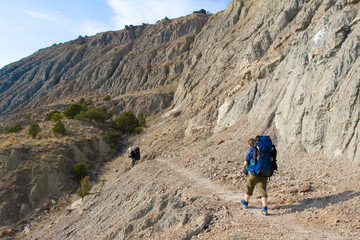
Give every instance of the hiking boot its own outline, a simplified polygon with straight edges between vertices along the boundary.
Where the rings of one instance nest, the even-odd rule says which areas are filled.
[[[262,211],[262,215],[267,216],[268,215],[267,211],[267,207],[263,207],[261,213]]]
[[[246,208],[248,208],[248,202],[244,201],[246,200],[241,200],[241,204]]]

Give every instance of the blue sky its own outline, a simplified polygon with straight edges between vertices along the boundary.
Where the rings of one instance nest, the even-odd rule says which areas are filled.
[[[86,36],[91,36],[101,32],[113,30],[121,30],[127,25],[139,25],[143,23],[153,24],[157,21],[165,17],[174,18],[187,15],[196,10],[204,9],[212,13],[216,13],[226,8],[232,0],[183,0],[179,1],[169,0],[0,0],[0,68],[6,65],[19,60],[30,55],[40,49],[48,47],[56,43],[61,43],[76,39],[79,35]]]

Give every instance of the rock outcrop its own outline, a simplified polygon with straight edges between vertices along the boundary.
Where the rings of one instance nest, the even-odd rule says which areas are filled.
[[[27,128],[20,133],[14,134],[0,135],[1,142],[0,159],[0,196],[1,200],[0,211],[0,225],[10,224],[32,215],[35,212],[46,210],[47,206],[43,206],[52,201],[57,201],[64,198],[65,195],[76,189],[78,184],[73,176],[71,172],[74,165],[80,163],[85,163],[88,169],[90,167],[96,169],[111,159],[113,152],[101,130],[88,125],[79,126],[75,121],[66,120],[64,123],[69,133],[66,137],[60,137],[53,134],[50,128],[56,123],[41,123],[40,126],[42,130],[41,137],[33,139],[26,137],[26,132]],[[97,176],[92,176],[92,180],[97,180]],[[81,133],[85,130],[86,134]]]

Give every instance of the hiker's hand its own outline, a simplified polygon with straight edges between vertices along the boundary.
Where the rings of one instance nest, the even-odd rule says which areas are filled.
[[[248,163],[245,159],[244,164],[244,166],[248,166]]]

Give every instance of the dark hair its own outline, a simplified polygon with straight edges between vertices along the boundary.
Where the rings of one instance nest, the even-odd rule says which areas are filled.
[[[254,146],[255,140],[256,139],[251,138],[248,140],[248,144],[251,146]]]

